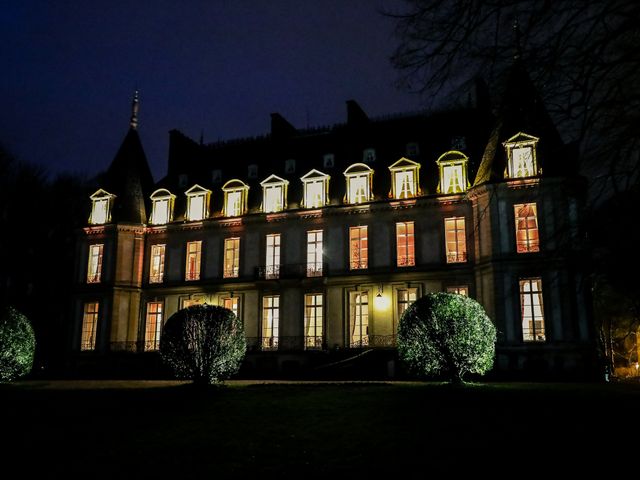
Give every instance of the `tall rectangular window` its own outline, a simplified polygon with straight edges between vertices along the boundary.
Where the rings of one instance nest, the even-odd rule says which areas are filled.
[[[224,255],[223,278],[237,278],[239,275],[239,253],[240,237],[225,238],[224,247]]]
[[[417,297],[417,288],[408,288],[404,289],[397,289],[397,303],[398,319],[400,319],[404,313],[409,307],[412,303],[416,301]]]
[[[280,250],[281,234],[268,234],[266,237],[266,251],[265,274],[265,279],[275,279],[279,278],[280,268]]]
[[[186,259],[185,280],[189,281],[194,280],[200,280],[201,260],[201,253],[202,241],[187,242],[186,255]]]
[[[307,231],[307,276],[310,277],[322,276],[323,272],[323,231],[320,230]]]
[[[305,310],[304,314],[305,336],[305,349],[321,349],[323,341],[323,295],[314,293],[305,295]]]
[[[398,267],[409,266],[415,266],[414,223],[415,222],[398,222],[396,225],[397,260]]]
[[[328,176],[318,178],[314,178],[304,181],[304,206],[307,208],[318,208],[325,205],[325,195],[326,183],[328,180]]]
[[[163,317],[163,302],[147,302],[147,311],[145,328],[144,347],[144,351],[154,351],[159,349],[161,329],[162,329]]]
[[[232,311],[238,318],[239,314],[239,297],[227,297],[222,299],[222,306]]]
[[[263,308],[262,331],[262,350],[276,350],[278,346],[279,314],[279,295],[267,296],[263,297]]]
[[[401,170],[394,172],[394,177],[396,197],[398,199],[404,199],[411,198],[416,196],[415,178],[416,174],[416,169],[408,169],[404,170]]]
[[[445,219],[446,260],[447,258],[447,263],[458,263],[467,261],[466,241],[465,230],[465,217],[452,217]]]
[[[103,244],[94,244],[89,247],[88,265],[87,276],[87,283],[101,283],[101,276],[103,257]]]
[[[527,204],[520,204],[514,205],[515,217],[516,239],[517,253],[539,252],[539,239],[537,215],[537,208],[536,203],[529,203]]]
[[[242,196],[243,192],[240,190],[234,190],[236,191],[231,191],[226,194],[227,197],[226,202],[226,208],[227,216],[238,216],[242,214]]]
[[[544,342],[546,339],[543,307],[542,286],[541,278],[531,278],[529,279],[523,279],[519,280],[522,322],[523,338],[524,342]]]
[[[367,226],[359,226],[357,227],[350,227],[350,268],[351,270],[368,268],[368,231]]]
[[[349,186],[349,203],[353,204],[357,204],[369,201],[369,174],[362,174],[362,175],[354,176],[348,178]]]
[[[456,286],[449,286],[446,288],[446,292],[449,293],[453,293],[465,296],[469,296],[469,287],[466,285],[460,285]]]
[[[163,282],[164,271],[165,255],[165,250],[166,246],[163,244],[159,244],[151,246],[151,251],[150,274],[149,283],[159,283]]]
[[[350,346],[354,348],[362,347],[368,345],[369,308],[368,299],[368,292],[350,292],[349,313],[349,322]]]
[[[99,310],[99,302],[89,302],[84,304],[81,338],[81,350],[94,350],[96,342],[96,333]]]
[[[263,210],[267,213],[272,212],[278,212],[283,210],[284,199],[284,186],[279,184],[280,185],[267,185],[263,187],[264,201],[264,206]]]

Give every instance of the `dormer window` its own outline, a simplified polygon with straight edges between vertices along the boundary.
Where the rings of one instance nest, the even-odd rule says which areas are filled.
[[[222,181],[222,170],[220,169],[216,169],[212,170],[212,182],[215,183],[221,183]]]
[[[289,159],[285,161],[285,173],[290,174],[295,173],[296,164],[296,160],[294,159]]]
[[[419,188],[419,174],[420,164],[403,157],[389,167],[392,177],[392,189],[391,196],[396,199],[404,199],[416,197],[420,193]]]
[[[111,212],[112,202],[115,197],[116,196],[102,189],[100,189],[90,196],[92,203],[92,211],[88,222],[93,225],[97,225],[109,223],[111,220]]]
[[[370,163],[375,162],[376,158],[376,150],[372,148],[368,148],[363,151],[363,162],[368,163]]]
[[[178,177],[178,186],[181,188],[183,188],[187,186],[188,182],[188,175],[186,174],[179,174]]]
[[[469,188],[467,172],[468,157],[459,151],[449,151],[440,156],[436,162],[439,168],[440,178],[438,189],[438,193],[448,194],[463,193]]]
[[[419,147],[418,143],[414,142],[411,142],[406,144],[406,155],[410,157],[419,155]]]
[[[335,164],[335,155],[332,153],[328,153],[323,156],[323,164],[324,168],[333,168]]]
[[[263,200],[262,211],[266,213],[278,212],[286,208],[287,189],[289,182],[275,175],[271,175],[261,183],[263,190]]]
[[[301,178],[304,192],[303,195],[302,208],[319,208],[328,204],[328,189],[330,176],[317,170],[313,169]]]
[[[256,179],[258,176],[258,165],[256,164],[249,164],[248,167],[247,175],[249,179]]]
[[[507,171],[506,173],[508,178],[518,178],[529,177],[538,175],[536,147],[539,138],[520,132],[503,143],[507,154]]]
[[[152,201],[152,212],[150,222],[153,225],[161,225],[169,223],[172,221],[173,209],[175,199],[175,195],[171,194],[167,189],[158,189],[150,197]]]
[[[186,221],[201,221],[208,217],[208,208],[210,193],[210,191],[196,184],[184,193],[187,195],[187,204]]]
[[[373,171],[370,167],[361,163],[357,163],[350,166],[344,173],[346,178],[347,188],[346,199],[348,204],[357,204],[367,202],[372,199],[371,191],[371,187]]]
[[[223,215],[227,217],[233,217],[245,214],[247,210],[247,199],[249,186],[240,180],[236,179],[227,181],[222,188],[224,194]]]

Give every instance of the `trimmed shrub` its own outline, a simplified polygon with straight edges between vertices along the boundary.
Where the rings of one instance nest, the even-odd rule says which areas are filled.
[[[36,343],[33,329],[27,317],[23,315],[12,307],[4,308],[0,314],[0,381],[4,382],[11,381],[27,374],[31,371],[33,364]]]
[[[246,352],[246,341],[242,323],[231,310],[222,307],[209,305],[195,305],[178,311],[168,319],[163,329],[160,342],[160,351],[162,359],[173,371],[176,377],[192,379],[195,384],[206,385],[217,383],[237,372]]]
[[[411,368],[424,375],[443,375],[454,383],[462,383],[464,375],[468,373],[484,374],[492,368],[495,355],[496,329],[479,303],[466,296],[448,293],[430,293],[414,302],[405,312],[400,320],[398,332],[398,349],[400,356]]]

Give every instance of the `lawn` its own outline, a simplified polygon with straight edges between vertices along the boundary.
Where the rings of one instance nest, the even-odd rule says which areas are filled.
[[[234,383],[214,391],[200,392],[177,382],[19,382],[12,385],[0,385],[4,414],[2,436],[10,445],[3,465],[20,464],[23,477],[32,471],[46,471],[51,478],[83,476],[87,478],[116,476],[124,478],[174,475],[179,478],[208,478],[252,475],[318,477],[336,473],[365,475],[390,474],[416,478],[439,472],[436,478],[456,476],[458,472],[509,472],[528,475],[537,472],[593,472],[602,468],[625,471],[635,471],[640,384],[479,384],[458,388],[432,383],[268,384]]]

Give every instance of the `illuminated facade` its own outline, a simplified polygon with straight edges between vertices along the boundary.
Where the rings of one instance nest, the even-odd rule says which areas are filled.
[[[572,169],[571,151],[561,143],[532,89],[512,78],[497,118],[478,106],[431,115],[425,113],[371,120],[354,101],[348,102],[348,123],[322,129],[299,131],[275,113],[270,136],[210,144],[197,143],[176,131],[171,131],[168,175],[159,182],[152,183],[134,123],[106,177],[108,181],[90,199],[92,211],[78,243],[75,349],[82,355],[123,351],[133,356],[156,350],[164,321],[180,308],[199,303],[227,306],[243,319],[250,350],[245,366],[247,372],[297,370],[366,349],[383,350],[392,361],[399,318],[412,302],[427,292],[446,291],[477,298],[499,329],[496,369],[500,371],[580,372],[588,366],[593,352],[585,279],[566,246],[577,239],[584,184]],[[514,108],[507,100],[517,98]]]

